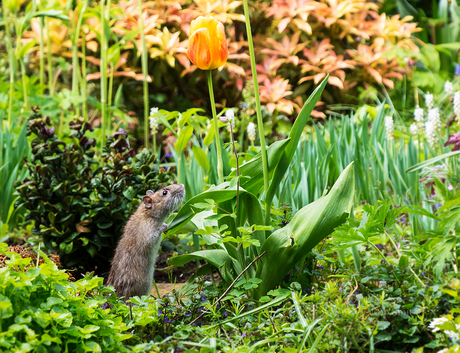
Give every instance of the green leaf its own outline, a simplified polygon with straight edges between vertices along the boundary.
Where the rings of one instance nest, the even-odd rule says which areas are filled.
[[[174,146],[175,150],[178,155],[184,150],[188,143],[193,133],[193,127],[189,125],[181,129],[180,132],[179,137]]]
[[[165,234],[168,235],[172,234],[187,224],[196,214],[202,211],[195,205],[197,204],[201,207],[202,203],[210,204],[205,200],[209,199],[212,200],[216,203],[221,203],[232,199],[236,197],[237,192],[236,188],[229,188],[229,182],[224,182],[190,199],[184,204],[168,227],[168,228]],[[256,217],[258,222],[254,224],[260,224],[259,216],[262,214],[262,209],[259,200],[252,194],[240,187],[239,189],[240,197],[244,197],[248,203],[250,201],[252,210],[252,214],[248,214],[250,225],[252,217]]]
[[[297,262],[309,252],[338,226],[344,222],[351,209],[354,193],[354,171],[352,162],[341,174],[329,193],[298,211],[289,224],[273,233],[265,242],[259,252],[268,251],[259,261],[257,272],[255,277],[264,279],[256,291],[256,299],[262,297],[271,289],[275,287]]]
[[[270,206],[276,191],[286,172],[289,168],[290,163],[293,157],[305,125],[308,121],[312,112],[324,89],[328,81],[329,75],[327,76],[309,97],[295,121],[294,125],[293,125],[289,135],[289,144],[287,145],[281,158],[275,169],[266,197],[266,202],[270,208]]]
[[[398,266],[401,268],[404,267],[408,267],[409,265],[409,259],[407,255],[402,255],[399,260]]]
[[[231,259],[226,251],[222,250],[215,249],[213,250],[203,250],[199,251],[189,254],[177,256],[172,258],[168,259],[167,263],[176,266],[181,266],[193,260],[198,259],[202,259],[207,261],[214,266],[218,268],[222,266],[227,261]]]
[[[48,17],[55,18],[59,19],[63,21],[69,21],[71,20],[68,16],[64,15],[62,10],[48,9],[50,10],[46,10],[40,11],[35,13],[34,17]]]
[[[205,137],[204,136],[203,142],[205,146],[209,146],[214,140],[215,132],[214,123],[212,120],[209,127],[209,130]]]
[[[455,155],[460,154],[460,150],[456,151],[443,154],[425,161],[417,164],[406,170],[406,173],[410,173],[421,169],[439,161],[443,160],[443,159],[451,157]]]
[[[0,296],[0,320],[8,318],[12,316],[13,314],[13,307],[11,301],[8,297],[1,295]]]
[[[206,154],[199,146],[193,145],[192,148],[194,156],[199,165],[207,172],[210,170],[210,165],[207,157]]]
[[[242,178],[240,186],[255,195],[259,195],[260,191],[263,186],[263,169],[261,152],[256,155],[248,162],[239,167],[240,178]],[[284,139],[286,140],[276,141],[267,148],[267,157],[269,169],[269,174],[272,174],[278,164],[279,163],[285,149],[288,145],[290,141],[289,139]],[[231,176],[236,177],[237,173],[235,169],[230,175]],[[245,179],[242,177],[248,177]]]

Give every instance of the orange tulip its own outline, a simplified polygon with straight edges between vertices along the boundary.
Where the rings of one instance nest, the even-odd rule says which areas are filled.
[[[228,55],[228,51],[225,32],[223,24],[211,16],[205,17],[201,16],[191,22],[190,29],[189,47],[187,53],[191,61],[199,68],[203,70],[211,70],[224,65],[227,60]]]

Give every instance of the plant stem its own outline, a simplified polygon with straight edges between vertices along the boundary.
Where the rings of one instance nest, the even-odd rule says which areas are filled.
[[[11,120],[12,114],[12,108],[14,88],[14,72],[15,60],[12,45],[12,40],[9,25],[6,14],[6,7],[2,8],[4,22],[6,35],[6,39],[7,49],[9,56],[9,60],[10,82],[9,92],[8,113],[8,126],[11,130],[12,118]]]
[[[233,131],[232,124],[230,121],[229,126],[230,124],[231,139],[235,156],[236,157],[236,161],[237,181],[237,192],[236,197],[237,195],[236,201],[236,205],[235,209],[236,211],[235,226],[237,229],[239,224],[238,221],[238,215],[239,195],[239,169],[238,154],[235,145],[234,136]]]
[[[143,88],[144,110],[144,132],[145,148],[149,149],[149,122],[148,124],[149,110],[148,91],[147,72],[148,68],[147,63],[147,51],[145,38],[143,17],[142,0],[138,0],[139,12],[139,20],[141,36],[142,46],[141,60],[142,62],[142,70],[144,78],[143,83]],[[152,138],[155,139],[155,136]],[[155,147],[154,150],[155,153]]]
[[[388,265],[391,265],[387,260],[383,253],[370,241],[368,241],[368,245],[369,243],[373,248],[374,246],[375,251],[376,249],[377,251],[383,259]]]
[[[264,251],[263,253],[258,256],[240,273],[226,290],[217,300],[213,305],[216,306],[226,295],[239,279],[254,263],[264,255],[268,251]],[[202,312],[202,314],[200,315],[191,322],[190,325],[191,325],[204,315],[207,312]]]
[[[44,52],[44,17],[40,17],[39,21],[40,27],[40,60],[39,58],[40,64],[40,72],[39,70],[40,76],[40,85],[43,86],[44,84],[44,70],[45,66],[44,57],[45,59]]]
[[[49,33],[49,21],[48,17],[45,17],[45,30],[48,35],[47,36],[47,54],[48,74],[48,89],[50,93],[51,96],[52,94],[51,90],[53,79],[52,64],[51,45],[51,41]]]
[[[215,138],[217,153],[217,163],[218,175],[219,183],[223,183],[224,179],[223,174],[223,170],[222,155],[220,139],[219,134],[219,130],[214,98],[213,90],[212,77],[211,70],[207,70],[207,78],[209,90],[213,119],[214,126],[215,130]]]
[[[108,109],[110,110],[112,103],[112,94],[113,80],[114,66],[111,62],[110,65],[110,69],[109,84],[108,101]]]
[[[21,71],[22,77],[23,90],[24,106],[26,112],[28,108],[27,85],[26,80],[26,75],[24,59],[22,57],[20,60]]]
[[[385,232],[385,234],[389,239],[396,251],[399,257],[401,257],[401,253],[396,245],[390,235]],[[425,287],[425,285],[417,275],[414,271],[410,265],[408,267],[411,272],[423,287]],[[401,244],[402,244],[401,240],[400,243]]]
[[[87,85],[86,76],[86,46],[85,35],[83,32],[82,39],[82,79],[81,90],[81,94],[83,98],[83,115],[85,123],[88,119],[87,102],[86,96],[87,88],[86,90]]]
[[[260,105],[259,88],[258,84],[254,50],[250,22],[249,13],[248,0],[243,0],[247,35],[251,64],[252,75],[253,77],[254,90],[256,106],[257,120],[259,130],[259,134],[261,150],[263,171],[264,182],[264,186],[265,196],[268,191],[269,186],[268,171],[268,164],[266,148],[264,134],[263,124]],[[266,225],[270,224],[270,205],[266,205],[265,220]]]
[[[100,66],[101,74],[101,83],[100,81],[101,89],[101,150],[101,154],[105,145],[106,135],[105,131],[106,127],[106,111],[107,83],[107,40],[105,37],[105,0],[101,0],[100,4],[101,18],[101,68]]]

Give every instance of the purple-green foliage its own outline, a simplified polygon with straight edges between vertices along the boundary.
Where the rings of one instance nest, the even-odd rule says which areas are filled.
[[[38,109],[35,109],[28,122],[28,135],[34,135],[31,146],[31,158],[25,162],[31,176],[16,184],[19,197],[16,207],[24,206],[28,213],[25,220],[34,222],[33,234],[41,236],[47,248],[58,252],[64,267],[78,267],[85,270],[96,270],[99,274],[108,270],[109,263],[128,217],[138,206],[141,198],[148,189],[155,190],[165,183],[170,182],[170,171],[160,170],[154,165],[154,155],[146,150],[137,154],[130,147],[126,132],[121,130],[108,137],[102,156],[96,159],[96,139],[89,139],[85,134],[92,130],[91,125],[80,118],[73,119],[70,123],[72,143],[65,143],[56,136],[49,117],[44,118]]]

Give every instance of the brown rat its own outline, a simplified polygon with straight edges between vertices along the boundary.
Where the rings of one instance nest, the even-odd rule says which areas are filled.
[[[128,298],[134,296],[149,295],[153,280],[154,266],[162,238],[162,233],[168,227],[164,222],[171,212],[173,212],[181,203],[185,194],[185,189],[183,184],[174,184],[163,188],[154,193],[150,190],[146,191],[146,196],[142,197],[142,202],[136,211],[129,219],[124,229],[124,231],[116,250],[109,275],[107,284],[114,286],[118,296]]]

